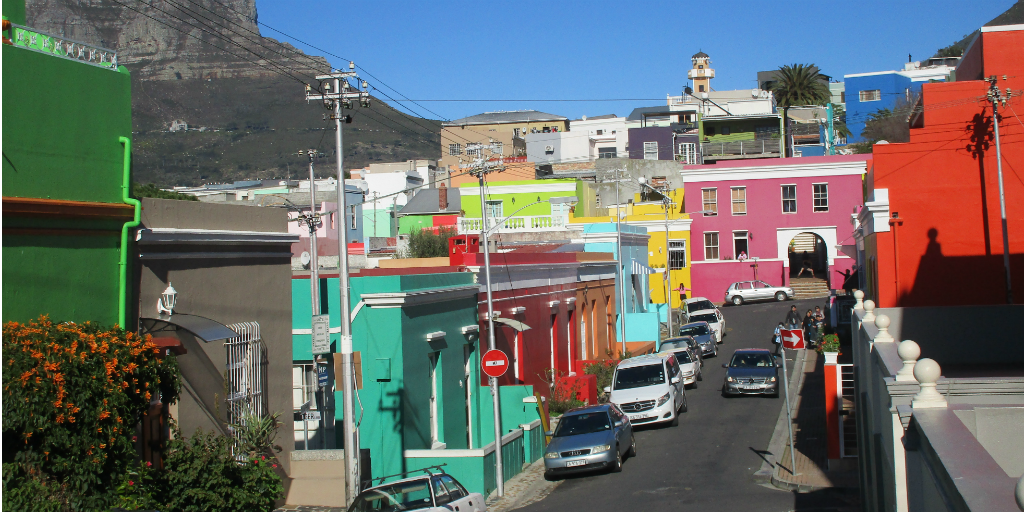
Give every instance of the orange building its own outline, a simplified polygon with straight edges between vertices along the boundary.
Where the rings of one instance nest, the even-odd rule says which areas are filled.
[[[857,215],[858,262],[865,294],[881,307],[999,304],[1007,302],[1007,286],[992,103],[985,98],[990,86],[983,78],[997,76],[996,85],[1005,98],[1009,89],[1011,99],[998,110],[1010,264],[1015,303],[1024,298],[1024,101],[1024,25],[984,26],[967,49],[950,82],[923,84],[921,101],[911,116],[910,143],[876,144],[865,182],[865,204]]]

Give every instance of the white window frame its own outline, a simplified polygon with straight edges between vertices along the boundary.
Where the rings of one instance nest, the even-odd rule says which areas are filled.
[[[354,230],[357,229],[357,206],[353,204],[350,208],[350,229]]]
[[[449,156],[458,156],[462,155],[462,146],[459,142],[454,144],[449,144]]]
[[[704,244],[704,259],[707,261],[715,261],[720,260],[721,255],[720,246],[720,241],[719,232],[703,232]],[[714,245],[710,245],[708,235],[714,235]],[[709,254],[709,250],[713,250],[715,254],[713,258]]]
[[[690,143],[684,142],[678,144],[678,154],[677,152],[678,159],[682,164],[693,165],[697,164],[697,156],[696,143]]]
[[[744,240],[747,245],[746,251],[748,259],[750,257],[749,236],[749,231],[745,230],[738,230],[733,232],[733,248],[734,252],[733,257],[738,260],[739,255],[739,251],[737,251],[736,242],[738,240]]]
[[[878,88],[873,90],[863,90],[859,91],[859,102],[866,102],[881,101],[881,92]]]
[[[712,187],[710,188],[702,188],[702,210],[713,210],[715,213],[704,213],[703,216],[717,216],[718,212],[718,208],[717,187]],[[705,195],[705,192],[711,192],[714,194],[713,203],[709,203],[708,199]],[[709,205],[711,206],[709,209]]]
[[[798,192],[796,184],[780,184],[781,210],[783,214],[794,214],[798,213],[798,209],[797,194]],[[785,192],[787,187],[793,187],[793,195],[791,199],[787,199]],[[786,201],[793,201],[793,211],[786,211]]]
[[[482,155],[482,150],[479,144],[473,145],[467,145],[465,152],[466,156],[471,157],[476,157]]]
[[[731,214],[736,216],[743,215],[747,214],[746,186],[740,186],[736,187],[730,187],[731,210]],[[735,191],[742,191],[743,196],[742,201],[738,201],[735,196]],[[736,209],[737,204],[742,204],[743,210],[742,212],[737,212]]]
[[[668,245],[668,252],[667,265],[669,270],[679,270],[687,268],[686,261],[686,239],[681,239],[679,240],[669,240]],[[673,253],[681,253],[681,259],[682,265],[677,267],[672,265],[673,257]]]
[[[657,141],[644,141],[644,151],[643,160],[658,160],[659,149]]]
[[[490,222],[495,223],[499,221],[504,218],[503,211],[503,200],[486,200],[485,204],[485,208],[487,208],[487,212],[488,218]],[[491,207],[496,206],[496,210]],[[496,215],[492,212],[497,211]]]
[[[828,183],[812,183],[812,212],[829,212],[828,197]],[[823,186],[824,192],[819,194],[818,188]]]
[[[501,142],[493,142],[491,146],[491,153],[495,155],[502,155],[503,153],[503,143]]]

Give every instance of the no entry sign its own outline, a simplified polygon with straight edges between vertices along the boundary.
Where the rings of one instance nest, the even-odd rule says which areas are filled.
[[[791,349],[804,349],[805,347],[803,330],[794,329],[792,330],[781,330],[780,334],[782,339],[782,344],[784,348]]]
[[[494,349],[485,353],[482,358],[482,368],[484,373],[488,376],[494,378],[498,378],[505,374],[509,366],[509,360],[507,355],[502,351]]]

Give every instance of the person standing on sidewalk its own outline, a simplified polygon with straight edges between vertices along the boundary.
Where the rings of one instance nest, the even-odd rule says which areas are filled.
[[[803,326],[805,341],[810,349],[814,347],[814,341],[815,325],[816,321],[812,311],[809,309],[803,319],[802,328]]]
[[[783,322],[779,322],[778,326],[775,329],[774,333],[773,342],[776,346],[775,347],[775,355],[779,355],[782,347],[781,332],[784,328]]]
[[[801,318],[799,314],[795,305],[793,305],[786,318],[785,323],[789,329],[795,329],[799,327],[801,322]]]

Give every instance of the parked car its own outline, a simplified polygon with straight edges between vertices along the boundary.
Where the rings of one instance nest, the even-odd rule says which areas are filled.
[[[722,389],[723,396],[746,394],[770,395],[778,398],[780,387],[779,365],[768,349],[740,349],[735,351],[729,363],[721,365],[727,370]]]
[[[696,312],[711,309],[717,310],[717,306],[705,297],[693,297],[684,301],[684,306],[682,307],[682,311],[684,319],[684,323],[692,321],[689,319],[690,315]]]
[[[717,357],[717,345],[713,331],[707,322],[701,321],[686,324],[679,328],[679,336],[687,336],[693,338],[700,348],[701,356],[710,355]]]
[[[716,342],[720,344],[723,340],[725,329],[725,319],[723,314],[717,309],[705,310],[694,312],[690,317],[690,322],[706,322],[713,332]]]
[[[658,352],[660,354],[670,354],[675,357],[680,369],[683,380],[684,386],[695,386],[696,382],[703,380],[702,375],[702,364],[698,354],[691,346],[692,338],[686,337],[682,338],[673,338],[663,341]]]
[[[487,508],[484,497],[478,493],[470,493],[454,478],[443,471],[428,469],[426,475],[407,478],[371,487],[361,492],[349,508],[347,512],[367,512],[423,510],[429,512],[449,512],[455,510],[463,512],[486,512]]]
[[[614,404],[602,404],[572,409],[562,415],[554,432],[545,433],[552,437],[544,455],[545,479],[552,479],[559,475],[573,472],[606,469],[615,472],[621,471],[623,458],[636,456],[636,444],[632,426],[627,416]]]
[[[675,357],[664,355],[649,354],[628,359],[618,363],[612,378],[612,385],[603,390],[610,394],[609,401],[615,404],[626,414],[633,425],[644,423],[660,423],[667,422],[674,426],[678,426],[678,413],[687,411],[687,404],[681,371]]]
[[[795,296],[795,292],[791,287],[783,286],[773,286],[763,281],[743,281],[730,284],[725,294],[725,301],[737,306],[741,305],[745,302],[759,300],[769,300],[784,301]]]

